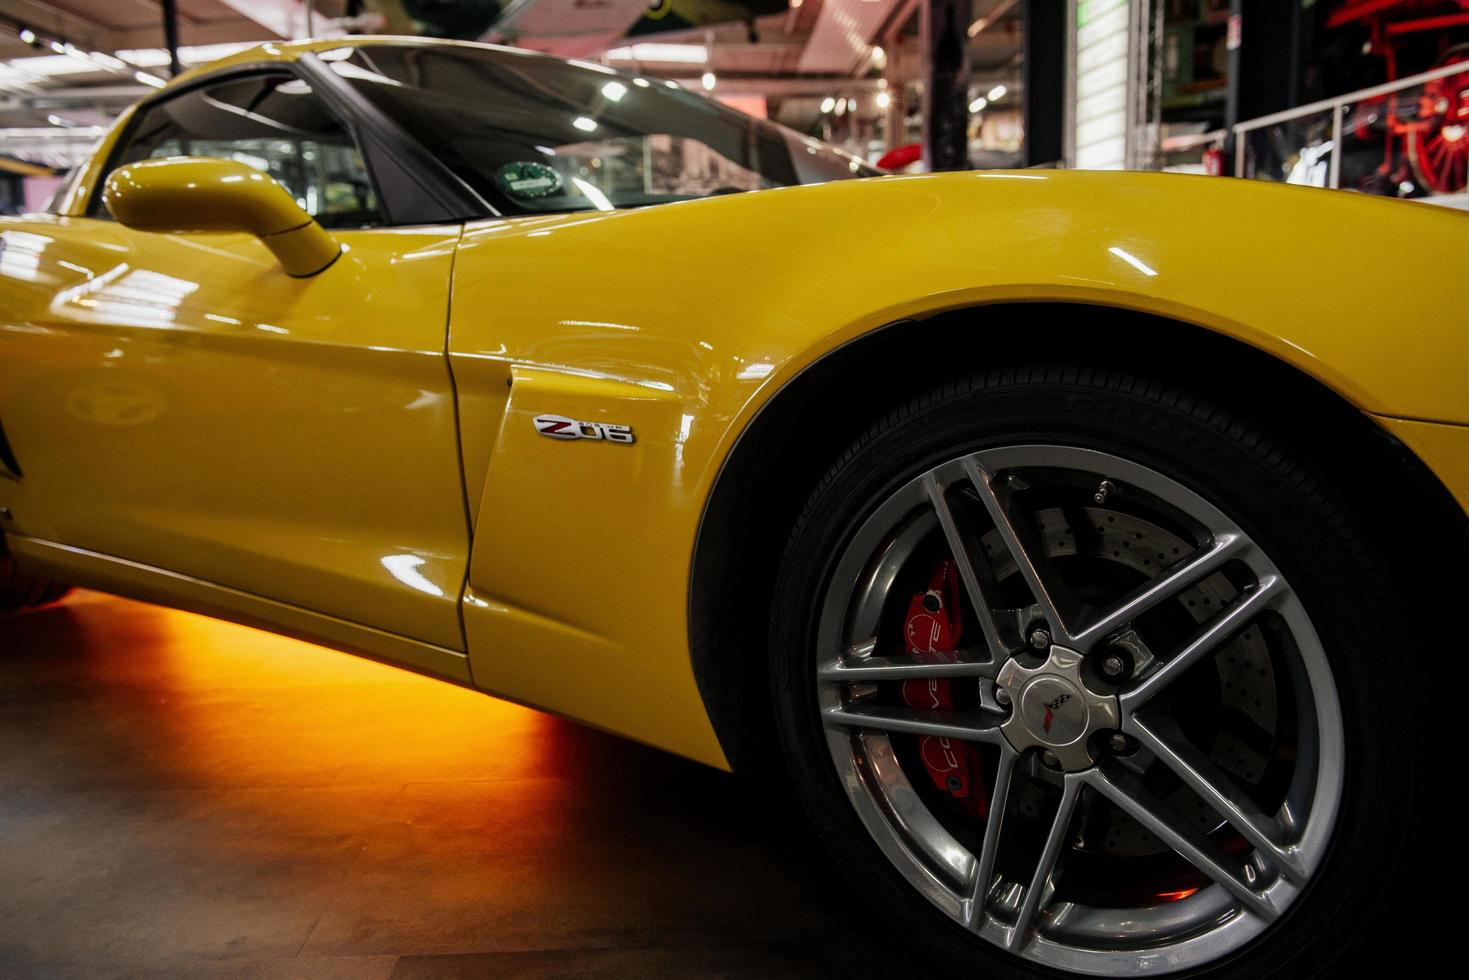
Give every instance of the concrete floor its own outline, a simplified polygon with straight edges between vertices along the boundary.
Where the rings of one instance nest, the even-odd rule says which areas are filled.
[[[873,911],[838,908],[843,899],[804,834],[784,834],[787,817],[728,775],[477,694],[313,646],[212,620],[82,592],[62,606],[0,623],[0,977],[414,978],[418,977],[906,975],[912,957],[872,945]]]

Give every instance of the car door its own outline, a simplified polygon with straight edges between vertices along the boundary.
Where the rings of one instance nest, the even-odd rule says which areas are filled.
[[[225,156],[270,172],[344,246],[342,257],[318,276],[291,279],[259,240],[244,234],[162,234],[131,230],[110,219],[96,195],[85,216],[47,216],[5,233],[0,276],[8,293],[0,329],[0,421],[49,533],[61,544],[180,574],[447,649],[464,650],[457,607],[469,548],[451,382],[444,352],[450,270],[461,226],[384,227],[379,190],[348,127],[301,77],[276,69],[222,78],[145,106],[134,116],[109,159],[109,167],[158,156]]]

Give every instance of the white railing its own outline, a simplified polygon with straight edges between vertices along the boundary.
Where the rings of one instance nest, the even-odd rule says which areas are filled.
[[[1343,121],[1349,109],[1358,103],[1390,95],[1443,78],[1469,72],[1469,62],[1462,62],[1437,68],[1411,76],[1242,122],[1232,127],[1235,138],[1235,173],[1236,177],[1257,176],[1246,172],[1251,155],[1248,134],[1257,130],[1330,114],[1330,143],[1301,149],[1314,149],[1317,159],[1326,158],[1328,169],[1325,186],[1339,188],[1343,141]],[[1276,179],[1266,176],[1257,179]]]

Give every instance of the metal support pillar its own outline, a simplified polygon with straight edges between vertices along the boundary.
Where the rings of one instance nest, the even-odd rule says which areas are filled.
[[[178,55],[179,40],[178,33],[178,17],[176,0],[161,0],[162,23],[165,46],[169,56],[169,68],[170,76],[176,76],[180,73],[181,67]]]
[[[967,169],[969,165],[968,150],[968,91],[970,78],[967,33],[972,14],[971,0],[920,0],[920,41],[925,60],[923,158],[930,171]]]
[[[1065,107],[1067,39],[1067,0],[1024,0],[1024,161],[1027,166],[1049,165],[1062,160]]]

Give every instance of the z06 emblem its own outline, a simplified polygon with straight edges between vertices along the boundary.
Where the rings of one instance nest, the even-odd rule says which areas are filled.
[[[562,416],[549,414],[535,417],[533,421],[537,431],[542,435],[552,438],[566,440],[582,439],[627,444],[635,442],[633,431],[629,426],[597,422],[579,421]]]

